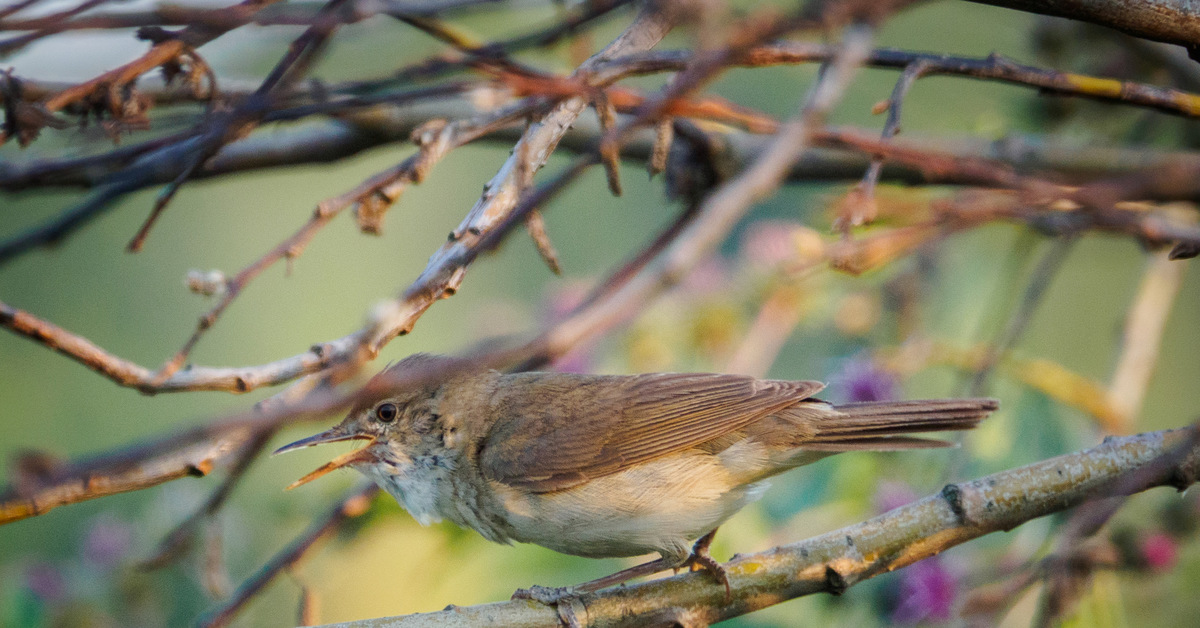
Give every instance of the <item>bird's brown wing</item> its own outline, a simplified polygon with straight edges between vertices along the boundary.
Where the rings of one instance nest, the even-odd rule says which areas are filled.
[[[543,374],[505,375],[496,398],[500,418],[481,443],[478,460],[485,477],[535,492],[556,491],[718,438],[813,395],[824,387],[820,382],[762,380],[738,375],[669,373],[622,376],[549,375]]]

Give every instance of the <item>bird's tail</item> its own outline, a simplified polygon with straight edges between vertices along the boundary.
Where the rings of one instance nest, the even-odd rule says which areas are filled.
[[[972,429],[998,407],[998,400],[985,398],[949,399],[853,403],[833,406],[832,411],[825,413],[815,422],[816,434],[803,447],[810,451],[894,450],[951,446],[953,443],[910,436],[911,434]]]

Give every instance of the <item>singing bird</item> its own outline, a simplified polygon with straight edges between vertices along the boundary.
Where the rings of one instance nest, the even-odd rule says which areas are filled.
[[[971,429],[999,405],[993,399],[952,399],[833,404],[813,397],[825,386],[815,381],[766,380],[736,374],[658,373],[631,375],[591,375],[545,372],[507,373],[468,367],[452,358],[417,353],[381,372],[367,389],[384,391],[359,404],[333,429],[282,447],[276,453],[337,441],[365,440],[363,447],[339,457],[294,483],[294,487],[345,466],[356,468],[397,499],[422,525],[446,519],[499,543],[528,542],[568,554],[590,557],[619,557],[658,553],[660,559],[572,589],[594,590],[634,576],[688,565],[709,570],[728,589],[726,574],[706,552],[717,527],[764,493],[769,477],[842,451],[888,451],[947,446],[947,442],[918,438],[912,434]],[[449,374],[441,380],[393,388],[389,382],[434,369]]]

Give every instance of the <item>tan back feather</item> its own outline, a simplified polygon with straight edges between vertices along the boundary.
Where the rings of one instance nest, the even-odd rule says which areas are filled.
[[[484,477],[536,492],[556,491],[718,438],[808,398],[823,388],[820,382],[761,380],[739,375],[662,373],[627,376],[595,376],[540,373],[527,373],[502,376],[497,397],[499,419],[484,440],[478,456]]]

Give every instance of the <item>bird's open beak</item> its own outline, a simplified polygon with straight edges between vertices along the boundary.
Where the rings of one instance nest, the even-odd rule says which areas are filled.
[[[289,490],[305,484],[339,468],[359,462],[371,462],[375,460],[374,455],[370,450],[371,445],[375,443],[375,438],[371,436],[346,430],[341,424],[324,432],[291,443],[276,450],[273,455],[321,444],[351,440],[365,440],[369,441],[365,446],[337,457],[328,463],[313,471],[286,487]]]

